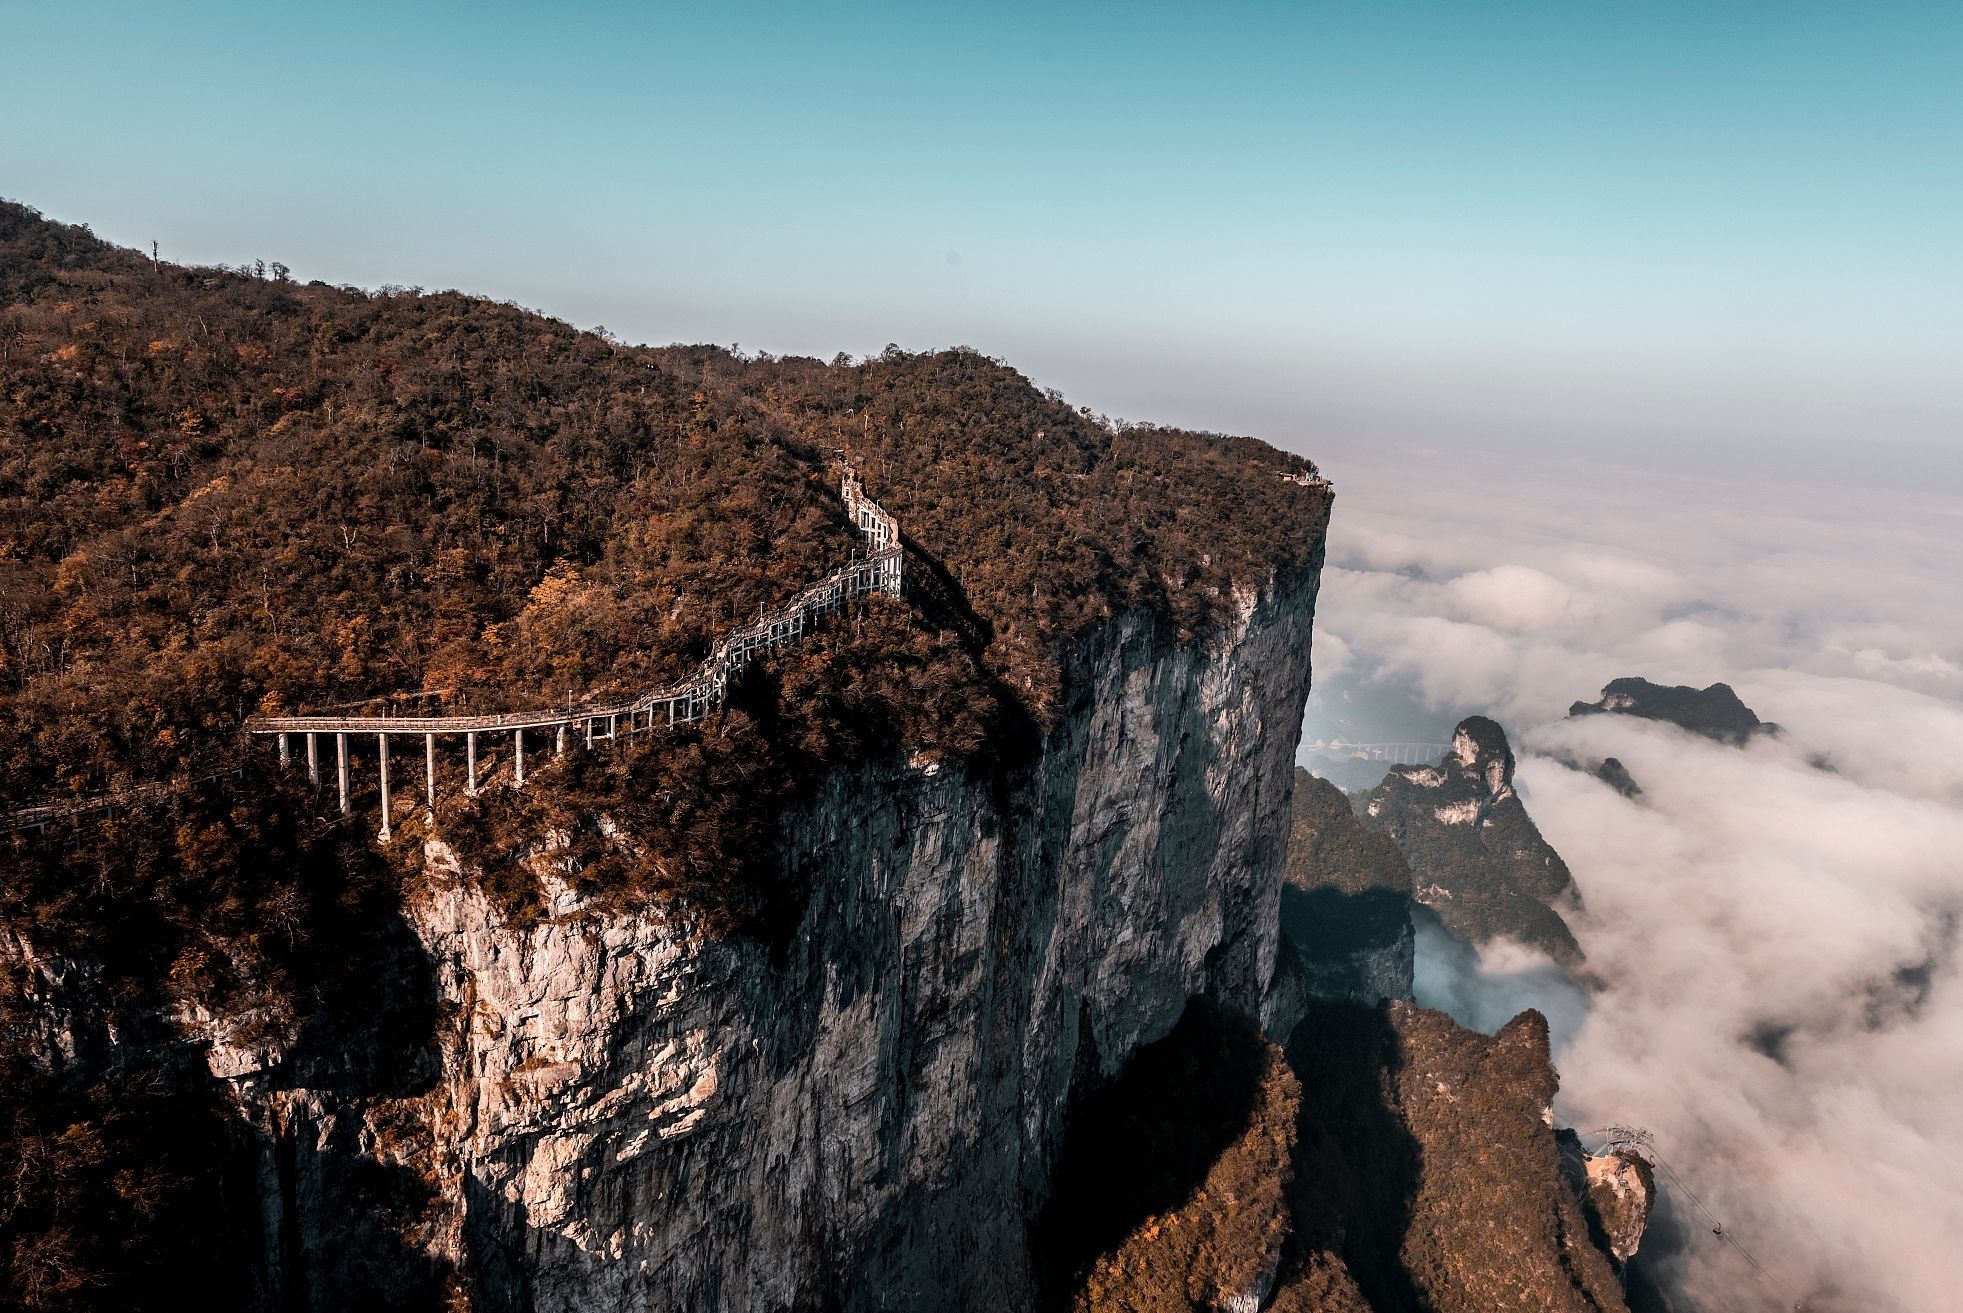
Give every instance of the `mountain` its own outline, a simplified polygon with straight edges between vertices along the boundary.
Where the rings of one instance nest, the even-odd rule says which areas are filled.
[[[36,1306],[148,1307],[195,1286],[211,1308],[891,1306],[893,1290],[1016,1304],[1028,1290],[1026,1201],[1042,1198],[1071,1095],[1168,1030],[1196,994],[1259,1017],[1277,960],[1276,889],[1330,492],[1307,463],[1253,441],[1100,421],[972,350],[838,362],[742,357],[714,347],[639,348],[465,293],[349,289],[153,262],[11,205],[0,217],[0,782],[7,807],[107,796],[117,807],[6,835],[0,918],[4,1157],[26,1166],[3,1236],[13,1271]],[[612,743],[537,739],[520,789],[512,735],[480,734],[485,787],[465,795],[461,744],[438,745],[435,806],[422,805],[422,736],[399,738],[393,814],[380,814],[378,734],[351,735],[352,811],[238,732],[247,716],[307,710],[460,714],[600,704],[682,676],[731,628],[848,562],[862,541],[837,493],[840,448],[905,536],[907,598],[868,598],[753,667],[713,716]]]
[[[1615,757],[1607,757],[1598,763],[1592,772],[1596,777],[1626,798],[1634,798],[1641,795],[1642,790],[1620,759]]]
[[[1456,726],[1451,748],[1436,766],[1395,766],[1367,799],[1366,823],[1392,838],[1412,869],[1416,900],[1434,912],[1452,934],[1474,944],[1505,937],[1540,949],[1564,965],[1578,965],[1582,953],[1559,909],[1577,904],[1579,896],[1566,864],[1541,835],[1512,786],[1515,761],[1503,729],[1489,718],[1474,716]]]
[[[1332,492],[1310,464],[1251,440],[1103,421],[969,349],[829,362],[635,346],[465,293],[295,285],[284,272],[163,265],[11,204],[0,208],[0,967],[0,1303],[32,1309],[344,1310],[997,1309],[1094,1300],[1097,1275],[1152,1270],[1158,1308],[1304,1294],[1337,1266],[1371,1307],[1452,1306],[1439,1272],[1478,1268],[1487,1305],[1586,1292],[1611,1311],[1540,1112],[1554,1085],[1543,1032],[1528,1018],[1491,1041],[1414,1010],[1319,1012],[1282,930],[1298,739]],[[1390,849],[1307,794],[1297,889],[1391,895],[1403,878]],[[851,573],[890,523],[903,547],[904,587],[844,596],[766,641],[746,626]],[[642,702],[754,637],[738,674],[671,723]],[[1532,1232],[1481,1233],[1463,1202],[1491,1194]],[[246,732],[302,711],[319,718],[284,744]],[[1448,1087],[1493,1118],[1458,1119]]]
[[[1293,1262],[1273,1306],[1283,1309],[1431,1310],[1435,1313],[1481,1313],[1498,1308],[1616,1311],[1625,1307],[1609,1256],[1590,1243],[1586,1205],[1562,1179],[1561,1154],[1546,1118],[1558,1082],[1548,1057],[1546,1021],[1536,1012],[1522,1013],[1492,1037],[1465,1030],[1440,1013],[1392,1001],[1369,1010],[1353,1004],[1318,1004],[1297,1028],[1286,1049],[1304,1090],[1291,1198],[1297,1227]]]
[[[1442,1014],[1395,1000],[1377,1004],[1313,1002],[1284,1044],[1197,1003],[1166,1038],[1147,1046],[1087,1104],[1060,1157],[1056,1188],[1037,1230],[1051,1285],[1043,1306],[1077,1312],[1267,1308],[1293,1313],[1483,1313],[1498,1307],[1625,1313],[1621,1264],[1639,1245],[1654,1189],[1647,1163],[1628,1151],[1591,1157],[1545,1116],[1557,1086],[1543,1017],[1525,1012],[1492,1037],[1465,1030]]]
[[[1728,684],[1716,683],[1701,690],[1687,686],[1660,686],[1638,676],[1615,679],[1604,687],[1596,703],[1574,702],[1569,709],[1571,718],[1596,714],[1619,714],[1663,721],[1714,740],[1735,745],[1745,743],[1755,736],[1779,733],[1779,726],[1761,721]]]

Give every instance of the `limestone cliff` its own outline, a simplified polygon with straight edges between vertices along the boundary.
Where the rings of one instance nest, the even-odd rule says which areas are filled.
[[[1583,1203],[1596,1244],[1619,1265],[1625,1265],[1637,1254],[1657,1198],[1655,1168],[1638,1147],[1609,1145],[1599,1154],[1588,1154],[1577,1132],[1563,1128],[1556,1133],[1563,1174],[1575,1194]]]
[[[1206,641],[1170,643],[1142,613],[1121,616],[1076,652],[1071,702],[1028,770],[1006,783],[892,759],[835,778],[789,824],[784,856],[811,890],[802,921],[784,943],[706,939],[660,913],[603,914],[566,897],[542,925],[508,926],[464,880],[411,907],[443,1018],[432,1079],[398,1097],[294,1083],[279,1058],[213,1045],[209,1062],[260,1139],[249,1190],[259,1212],[265,1304],[340,1309],[350,1299],[461,1295],[475,1308],[551,1310],[1020,1307],[1032,1294],[1025,1226],[1044,1198],[1072,1084],[1115,1072],[1138,1047],[1167,1033],[1195,995],[1288,1027],[1286,990],[1276,991],[1279,876],[1289,820],[1290,771],[1306,691],[1315,584],[1241,594],[1235,623]],[[376,1177],[399,1220],[385,1261],[363,1239],[374,1227]]]
[[[0,483],[10,617],[0,663],[0,957],[0,1305],[87,1310],[268,1308],[843,1308],[1015,1303],[1029,1286],[1023,1228],[1042,1205],[1067,1103],[1204,996],[1284,1031],[1301,980],[1277,959],[1277,885],[1330,490],[1309,462],[1253,440],[1105,420],[972,349],[822,360],[627,344],[476,295],[360,290],[172,265],[0,201],[0,432],[21,439]],[[841,603],[898,535],[906,595]],[[695,697],[647,699],[713,670],[714,715]],[[842,454],[882,513],[828,472]]]

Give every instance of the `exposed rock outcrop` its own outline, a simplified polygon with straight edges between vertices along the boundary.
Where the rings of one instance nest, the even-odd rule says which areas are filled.
[[[1588,1154],[1575,1132],[1564,1129],[1557,1133],[1564,1174],[1577,1197],[1582,1201],[1598,1244],[1619,1264],[1626,1264],[1637,1253],[1656,1199],[1655,1168],[1634,1149],[1611,1146],[1598,1155]]]
[[[1455,730],[1452,748],[1436,766],[1394,766],[1367,801],[1367,822],[1391,836],[1411,867],[1417,900],[1434,910],[1452,934],[1473,944],[1506,937],[1540,949],[1567,966],[1580,963],[1582,953],[1559,909],[1578,904],[1579,897],[1565,862],[1540,834],[1512,786],[1514,759],[1501,726],[1486,717],[1463,720]]]
[[[267,1141],[257,1193],[267,1214],[269,1300],[340,1308],[347,1292],[328,1259],[355,1238],[347,1190],[307,1168],[332,1143],[406,1181],[404,1283],[445,1267],[480,1309],[942,1308],[1024,1306],[1032,1294],[1025,1221],[1044,1194],[1073,1084],[1115,1072],[1138,1047],[1168,1032],[1194,995],[1287,1028],[1272,999],[1289,776],[1307,682],[1313,588],[1244,596],[1237,627],[1204,644],[1168,645],[1144,616],[1125,616],[1082,652],[1076,699],[1025,778],[1000,788],[960,772],[885,764],[832,780],[820,801],[791,820],[785,852],[811,889],[803,920],[786,944],[704,941],[660,914],[607,915],[566,902],[543,925],[514,929],[462,881],[414,909],[446,1015],[440,1074],[429,1092],[387,1101],[317,1089],[278,1090],[213,1050],[213,1069],[236,1079],[240,1108]]]

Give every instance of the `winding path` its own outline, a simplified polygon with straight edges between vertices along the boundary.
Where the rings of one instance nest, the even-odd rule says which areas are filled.
[[[282,767],[291,765],[294,736],[302,736],[310,781],[318,785],[321,773],[320,735],[332,733],[340,811],[346,815],[351,809],[350,735],[374,735],[380,794],[381,839],[391,838],[390,738],[422,738],[425,800],[433,814],[437,802],[438,741],[463,738],[466,794],[476,794],[487,773],[480,771],[480,734],[511,735],[511,784],[525,785],[526,731],[551,730],[555,753],[563,752],[569,732],[578,732],[587,744],[700,720],[726,697],[730,683],[762,654],[800,642],[822,618],[869,592],[902,596],[904,554],[897,520],[868,496],[855,470],[842,459],[840,494],[849,517],[866,540],[868,551],[802,591],[788,603],[718,638],[706,659],[686,680],[615,703],[467,716],[345,716],[321,714],[247,718],[240,731],[247,736],[274,738]],[[185,781],[161,781],[116,794],[40,805],[4,814],[0,832],[44,827],[50,822],[144,801],[184,786]]]

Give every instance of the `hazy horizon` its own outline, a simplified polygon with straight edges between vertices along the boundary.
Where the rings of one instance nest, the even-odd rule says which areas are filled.
[[[48,6],[0,0],[13,51],[0,97],[0,195],[179,264],[283,262],[299,280],[466,290],[642,343],[692,342],[822,358],[969,345],[1109,417],[1256,436],[1317,460],[1338,490],[1316,624],[1307,738],[1430,740],[1474,712],[1501,719],[1520,752],[1521,797],[1575,873],[1590,992],[1524,949],[1423,950],[1418,998],[1486,1029],[1530,1003],[1553,1016],[1563,1119],[1641,1122],[1778,1277],[1750,1273],[1705,1234],[1655,1236],[1674,1287],[1718,1309],[1931,1309],[1963,1283],[1948,1237],[1963,1231],[1963,1134],[1953,1113],[1963,1058],[1963,594],[1963,6],[1928,3],[1453,3],[981,8],[447,4]],[[1622,716],[1566,722],[1564,708],[1624,674],[1701,686],[1724,679],[1789,735],[1732,749]],[[1631,800],[1560,760],[1621,757],[1645,792]]]
[[[304,280],[462,288],[648,342],[689,341],[816,356],[969,344],[1111,416],[1254,434],[1325,462],[1436,446],[1745,477],[1963,490],[1963,230],[1963,87],[1953,75],[1963,11],[1934,5],[1653,5],[1639,12],[1521,4],[1022,10],[955,16],[882,6],[844,14],[788,7],[725,13],[608,4],[543,15],[514,6],[348,6],[322,13],[203,3],[162,13],[123,3],[83,11],[8,6],[23,60],[1,94],[0,193],[181,263],[284,261]]]

